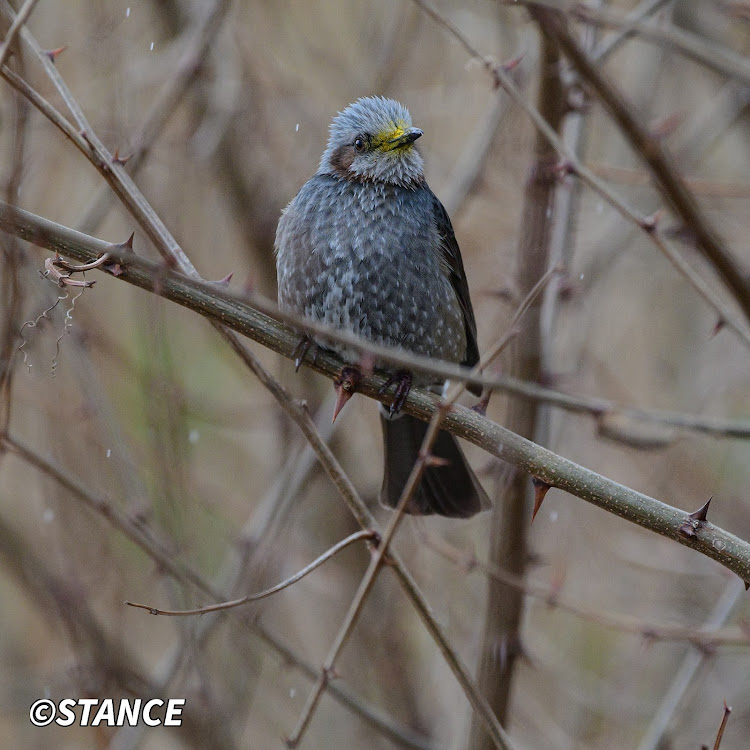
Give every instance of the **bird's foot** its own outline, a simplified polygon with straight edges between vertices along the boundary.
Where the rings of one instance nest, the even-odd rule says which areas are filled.
[[[304,334],[300,339],[293,352],[292,355],[295,365],[295,371],[297,373],[308,351],[311,353],[311,357],[314,365],[317,358],[318,350],[318,345],[311,339],[309,335]]]
[[[341,370],[338,376],[334,382],[336,393],[336,401],[332,421],[334,422],[342,408],[356,391],[359,382],[361,378],[361,371],[355,366],[346,365]]]
[[[407,370],[399,370],[390,375],[378,392],[379,396],[387,391],[391,385],[395,384],[395,388],[394,397],[389,410],[391,416],[398,414],[406,401],[412,385],[413,376],[411,372]]]

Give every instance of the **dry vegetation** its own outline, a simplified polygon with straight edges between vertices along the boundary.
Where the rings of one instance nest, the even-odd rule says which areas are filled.
[[[598,418],[497,392],[486,414],[584,466],[687,512],[713,497],[708,521],[750,540],[748,308],[701,251],[695,234],[597,96],[540,30],[550,15],[489,0],[439,4],[440,13],[489,61],[480,62],[418,2],[81,0],[36,5],[26,25],[43,50],[66,46],[54,64],[107,150],[134,157],[125,167],[204,279],[233,278],[229,289],[275,296],[274,231],[279,212],[316,168],[331,116],[359,96],[382,93],[406,103],[420,129],[429,183],[451,211],[471,287],[483,350],[505,333],[520,299],[551,264],[562,266],[522,322],[498,369],[567,393],[603,397],[623,406],[724,419],[746,437],[694,430],[618,412]],[[200,315],[96,270],[85,274],[95,287],[60,289],[39,275],[51,253],[2,232],[0,279],[0,746],[23,748],[276,748],[293,729],[371,559],[362,540],[279,594],[223,614],[186,618],[156,617],[124,605],[126,599],[169,609],[197,607],[269,588],[360,528],[294,421]],[[721,743],[723,750],[746,747],[750,731],[749,602],[741,580],[712,559],[553,488],[529,527],[533,491],[527,474],[474,446],[468,449],[499,509],[467,521],[405,518],[393,543],[445,633],[518,748],[713,748],[724,700],[734,707]],[[748,269],[750,27],[747,3],[722,0],[655,2],[634,36],[622,39],[622,20],[637,4],[629,0],[569,21],[572,35],[618,88],[636,121],[665,148],[746,281]],[[491,748],[463,690],[390,568],[378,577],[343,653],[300,748]],[[0,175],[2,200],[112,243],[132,234],[138,255],[158,259],[154,244],[88,160],[4,80],[0,84]],[[265,368],[299,398],[382,528],[392,515],[378,506],[381,444],[374,401],[354,397],[331,429],[332,382],[252,341],[248,346]],[[36,697],[116,697],[133,694],[187,697],[183,729],[33,728],[27,710]],[[510,60],[502,69],[550,122],[561,118],[564,143],[639,217],[658,216],[650,234],[561,165],[518,104],[493,82],[492,65]],[[68,117],[65,103],[27,43],[19,45],[6,64]],[[660,251],[660,243],[683,258],[726,308],[723,318]],[[499,567],[526,576],[526,592],[488,583]],[[0,39],[9,31],[8,2],[0,0]],[[67,292],[47,320],[37,317]],[[715,641],[698,631],[719,627]]]

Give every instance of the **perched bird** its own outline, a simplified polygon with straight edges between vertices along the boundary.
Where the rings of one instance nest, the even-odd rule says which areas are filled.
[[[412,126],[409,111],[395,100],[371,96],[352,103],[332,121],[329,140],[316,174],[304,185],[282,214],[275,239],[280,308],[359,335],[376,343],[472,367],[479,360],[474,316],[461,256],[447,212],[425,181],[422,158],[414,143],[423,133]],[[489,506],[488,498],[468,464],[454,436],[441,430],[431,452],[441,460],[427,468],[406,512],[439,515],[466,518]],[[395,508],[418,454],[428,425],[399,411],[413,379],[410,372],[398,371],[391,376],[397,384],[394,405],[390,412],[381,407],[385,460],[381,502]],[[360,353],[343,345],[322,340],[318,342],[356,366]],[[431,378],[421,375],[414,378],[416,384],[431,385]]]

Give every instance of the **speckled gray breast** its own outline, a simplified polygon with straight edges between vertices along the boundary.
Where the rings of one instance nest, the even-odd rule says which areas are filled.
[[[435,219],[435,197],[427,187],[412,189],[389,184],[352,182],[329,175],[316,175],[304,185],[280,219],[276,241],[280,307],[383,344],[454,362],[464,361],[467,344],[464,318],[457,296],[441,262],[440,237]],[[356,352],[328,344],[353,363],[358,357]]]

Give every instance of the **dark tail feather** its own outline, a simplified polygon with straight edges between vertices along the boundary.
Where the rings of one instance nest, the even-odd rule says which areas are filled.
[[[406,512],[418,515],[436,514],[449,517],[466,518],[490,507],[489,499],[468,464],[454,436],[447,432],[440,430],[432,450],[432,454],[449,462],[446,466],[433,466],[426,469]],[[383,429],[385,469],[380,501],[389,508],[396,506],[418,456],[428,424],[408,415],[402,415],[394,419],[388,419],[380,412]]]

